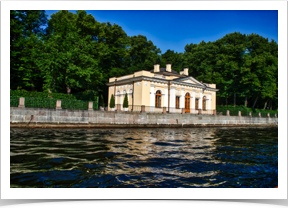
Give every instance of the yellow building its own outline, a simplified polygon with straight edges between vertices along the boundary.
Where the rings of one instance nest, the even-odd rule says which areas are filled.
[[[216,84],[207,84],[197,80],[193,77],[189,75],[188,69],[186,66],[179,74],[171,68],[171,64],[167,63],[165,68],[160,68],[160,64],[155,64],[153,70],[149,71],[139,71],[132,74],[120,77],[112,77],[107,84],[109,88],[108,102],[110,102],[111,94],[115,97],[116,110],[141,111],[145,108],[145,112],[164,112],[166,111],[172,113],[195,113],[212,114],[216,107],[216,93],[219,89],[216,89]],[[128,96],[129,109],[123,109],[123,102],[126,92]],[[115,110],[114,109],[107,108],[110,110]]]

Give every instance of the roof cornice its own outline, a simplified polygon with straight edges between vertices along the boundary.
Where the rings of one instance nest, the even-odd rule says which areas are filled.
[[[153,82],[167,83],[167,85],[170,81],[170,84],[189,86],[194,87],[201,88],[205,90],[206,89],[212,91],[219,91],[219,89],[212,88],[208,87],[201,83],[199,84],[195,84],[173,80],[168,80],[151,77],[143,76],[138,76],[140,77],[135,77],[122,80],[112,82],[106,83],[107,86],[114,86],[116,83],[116,85],[131,84],[132,82],[136,82],[140,81],[145,80]],[[197,81],[199,82],[198,79]]]

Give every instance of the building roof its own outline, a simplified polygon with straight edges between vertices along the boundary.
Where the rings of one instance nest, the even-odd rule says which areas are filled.
[[[167,69],[165,68],[160,68],[159,72],[169,72],[165,70]],[[179,75],[178,72],[177,72],[174,70],[172,68],[170,73],[173,73]],[[153,69],[151,70],[150,71],[150,72],[154,73],[154,69]]]
[[[171,76],[186,77],[186,75],[181,75],[177,72],[175,70],[171,69],[171,72],[167,71],[166,68],[161,68],[160,67],[159,72],[155,72],[158,74],[159,73],[160,74],[164,74],[165,72],[165,75]],[[150,70],[151,73],[155,73],[154,70],[153,68],[152,70]]]

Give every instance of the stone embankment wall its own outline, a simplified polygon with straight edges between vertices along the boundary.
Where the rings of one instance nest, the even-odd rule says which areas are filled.
[[[278,126],[278,118],[262,117],[238,116],[203,115],[185,114],[173,114],[149,113],[127,112],[114,112],[86,110],[75,110],[32,108],[24,108],[10,107],[10,126],[13,127],[194,127],[239,126]]]

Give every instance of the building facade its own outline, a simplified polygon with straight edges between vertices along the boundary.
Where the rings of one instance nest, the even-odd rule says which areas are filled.
[[[183,113],[185,108],[185,113],[196,113],[200,112],[204,114],[212,114],[216,107],[216,93],[219,89],[216,89],[216,84],[207,84],[197,80],[193,77],[189,75],[187,66],[179,74],[171,68],[171,64],[167,63],[165,68],[160,68],[159,64],[155,64],[153,69],[150,71],[139,71],[132,74],[120,77],[112,77],[107,84],[109,88],[108,103],[110,102],[111,95],[113,94],[115,98],[116,110],[123,110],[123,103],[126,92],[128,94],[129,111],[139,111],[140,106],[145,106],[147,112],[163,112],[163,106],[167,112]],[[109,108],[109,103],[107,108],[110,110],[115,110]]]

